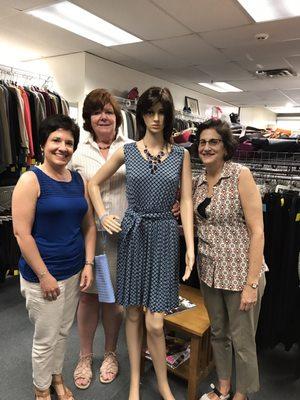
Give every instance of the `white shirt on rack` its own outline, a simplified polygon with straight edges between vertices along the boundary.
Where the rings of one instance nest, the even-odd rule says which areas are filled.
[[[97,144],[90,133],[83,142],[79,143],[78,147],[74,153],[68,166],[70,169],[78,171],[87,181],[96,173],[113,154],[118,149],[124,146],[124,144],[132,142],[132,140],[126,138],[119,132],[116,138],[109,148],[107,159],[105,159],[101,153]],[[118,215],[122,221],[122,219],[127,208],[126,187],[125,165],[122,165],[112,177],[104,182],[101,186],[101,194],[107,213]],[[96,219],[97,226],[99,230],[98,218]]]

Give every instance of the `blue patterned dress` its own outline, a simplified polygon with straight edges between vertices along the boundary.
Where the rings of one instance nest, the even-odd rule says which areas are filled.
[[[117,302],[125,307],[132,306],[145,306],[153,312],[160,312],[170,310],[178,305],[179,279],[178,275],[179,263],[179,239],[178,224],[171,211],[176,198],[176,193],[180,182],[184,153],[184,148],[174,145],[169,155],[158,166],[156,173],[152,174],[149,163],[142,155],[137,147],[136,142],[124,145],[124,150],[126,170],[126,188],[128,203],[128,208],[122,221],[122,229],[119,240],[117,275]]]

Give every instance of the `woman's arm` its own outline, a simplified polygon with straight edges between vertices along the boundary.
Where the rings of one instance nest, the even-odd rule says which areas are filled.
[[[108,215],[105,209],[101,195],[101,184],[111,177],[124,163],[124,151],[122,147],[115,152],[112,156],[97,172],[88,182],[88,190],[92,203],[97,214],[100,219],[101,223],[105,230],[111,234],[114,232],[120,232],[121,228],[118,216],[114,215]]]
[[[81,274],[80,287],[82,291],[86,290],[91,286],[93,279],[93,269],[95,252],[96,234],[96,227],[94,218],[92,205],[89,198],[88,193],[87,184],[84,180],[85,196],[86,200],[88,204],[88,209],[85,215],[82,223],[82,227],[85,243],[85,257],[86,263],[83,269]]]
[[[57,281],[49,272],[43,260],[42,259],[35,241],[31,233],[35,217],[36,204],[39,194],[39,186],[35,174],[32,172],[25,172],[20,178],[14,190],[12,198],[12,211],[14,235],[15,235],[23,256],[27,263],[33,270],[39,279],[45,298],[49,300],[55,300],[60,293]]]
[[[253,289],[250,285],[254,283],[258,283],[261,270],[263,263],[264,235],[263,221],[262,204],[261,197],[252,175],[248,168],[244,167],[240,173],[239,182],[239,194],[244,215],[250,238],[249,255],[248,253],[249,265],[247,283],[242,293],[240,308],[242,310],[248,310],[257,302],[257,293],[258,289]]]
[[[192,178],[191,169],[190,156],[187,150],[185,150],[184,155],[183,166],[181,176],[181,191],[180,202],[181,218],[183,229],[186,245],[186,259],[185,257],[186,265],[185,273],[182,279],[185,280],[184,281],[188,279],[191,273],[194,263],[195,256],[194,255],[194,246],[193,223],[193,217],[192,194]]]

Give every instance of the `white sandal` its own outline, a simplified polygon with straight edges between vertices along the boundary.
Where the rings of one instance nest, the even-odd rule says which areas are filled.
[[[230,392],[226,395],[224,395],[216,388],[214,384],[210,384],[210,386],[212,389],[212,391],[201,396],[202,397],[198,400],[211,400],[211,399],[208,395],[213,393],[217,395],[220,400],[231,400],[232,397]]]

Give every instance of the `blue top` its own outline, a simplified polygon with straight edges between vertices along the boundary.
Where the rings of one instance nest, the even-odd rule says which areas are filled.
[[[64,280],[76,274],[83,268],[85,259],[85,251],[83,234],[81,228],[81,224],[88,208],[87,202],[84,196],[84,183],[79,173],[75,171],[71,171],[71,182],[63,182],[55,180],[50,177],[37,167],[34,167],[30,170],[36,174],[40,188],[40,197],[37,199],[35,217],[32,229],[32,235],[35,240],[41,256],[50,273],[58,280]],[[39,281],[36,275],[21,255],[19,262],[19,268],[23,278],[28,281],[33,282]]]

